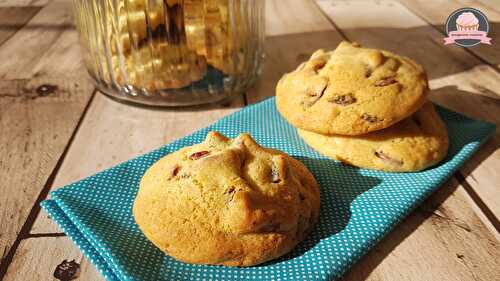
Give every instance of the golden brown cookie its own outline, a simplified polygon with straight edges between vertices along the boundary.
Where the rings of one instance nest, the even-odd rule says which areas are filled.
[[[409,117],[391,127],[361,136],[328,136],[298,129],[299,134],[307,144],[322,154],[352,165],[370,169],[398,172],[418,171],[434,165],[439,162],[446,156],[448,148],[448,136],[446,127],[436,112],[431,102],[427,102],[421,109]]]
[[[313,176],[302,163],[282,152],[261,147],[247,134],[242,134],[234,139],[229,139],[216,132],[210,132],[202,143],[187,147],[165,156],[148,169],[142,179],[138,193],[133,206],[133,215],[139,227],[149,240],[167,254],[181,261],[202,264],[216,264],[232,266],[248,266],[258,264],[278,257],[288,252],[302,240],[318,219],[320,202],[318,185]]]
[[[386,128],[407,117],[420,108],[425,101],[428,90],[426,75],[422,67],[410,59],[385,51],[360,47],[356,44],[342,42],[334,51],[326,52],[320,49],[314,53],[309,60],[302,64],[294,71],[283,76],[276,86],[276,102],[279,112],[293,125],[299,128],[317,133],[326,134],[358,135]]]

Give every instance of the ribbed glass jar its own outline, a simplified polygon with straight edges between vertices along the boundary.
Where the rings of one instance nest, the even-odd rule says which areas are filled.
[[[226,100],[244,91],[259,76],[263,53],[264,31],[264,0],[73,0],[77,27],[79,31],[85,64],[100,90],[107,94],[120,99],[148,105],[173,106],[193,105],[216,102]]]

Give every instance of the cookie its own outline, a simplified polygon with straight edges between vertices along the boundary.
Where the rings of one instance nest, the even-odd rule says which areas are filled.
[[[247,134],[242,134],[234,139],[229,139],[216,132],[210,132],[203,143],[183,148],[164,157],[149,168],[143,176],[138,193],[133,206],[133,215],[139,227],[147,238],[161,250],[178,260],[190,263],[235,266],[250,266],[276,258],[288,252],[302,240],[318,220],[320,199],[319,187],[313,176],[302,163],[282,152],[261,147]]]
[[[395,172],[419,171],[438,163],[446,156],[448,148],[448,136],[446,127],[436,112],[431,102],[426,102],[423,107],[414,114],[391,127],[361,136],[344,136],[340,135],[332,136],[323,135],[299,129],[299,134],[307,144],[322,154],[351,165],[371,169]]]
[[[302,64],[294,71],[283,76],[277,84],[276,93],[276,102],[278,110],[287,121],[298,128],[322,134],[358,135],[386,128],[411,115],[423,105],[428,91],[428,86],[426,76],[422,67],[410,59],[385,51],[373,49],[363,48],[356,44],[342,42],[334,51],[326,52],[320,49],[314,53],[309,60]]]

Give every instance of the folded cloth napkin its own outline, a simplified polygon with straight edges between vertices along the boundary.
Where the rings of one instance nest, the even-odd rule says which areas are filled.
[[[108,280],[330,280],[338,277],[363,255],[414,208],[459,168],[495,130],[495,125],[471,119],[440,107],[436,108],[449,129],[450,147],[448,155],[442,163],[425,171],[413,173],[391,173],[354,168],[325,158],[307,146],[298,136],[295,129],[286,122],[276,111],[274,97],[250,106],[222,119],[210,126],[156,150],[52,192],[51,199],[42,202],[42,206],[51,217],[78,246],[86,256]],[[131,208],[142,176],[148,167],[165,155],[186,146],[203,141],[208,131],[215,130],[233,138],[241,132],[248,132],[262,145],[284,151],[306,164],[321,185],[321,208],[320,219],[313,232],[288,255],[264,264],[247,268],[195,265],[179,262],[159,251],[143,236],[132,218]]]

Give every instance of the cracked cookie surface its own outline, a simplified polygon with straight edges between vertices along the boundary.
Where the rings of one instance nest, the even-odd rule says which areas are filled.
[[[411,59],[380,50],[363,48],[356,44],[343,42],[333,51],[326,52],[320,49],[314,53],[309,60],[303,63],[294,71],[283,76],[278,83],[276,89],[276,102],[278,110],[287,121],[298,128],[323,134],[358,135],[386,128],[407,117],[420,108],[425,101],[428,90],[427,78],[422,67]]]
[[[148,239],[165,253],[181,261],[202,264],[218,264],[232,266],[248,266],[258,264],[278,257],[290,251],[303,239],[317,221],[319,214],[319,186],[311,173],[301,162],[280,151],[261,147],[247,134],[242,134],[234,139],[229,139],[216,132],[210,132],[203,143],[183,148],[164,157],[149,168],[143,176],[133,208],[133,215],[139,227]]]
[[[431,102],[426,102],[423,107],[411,116],[388,128],[366,134],[362,136],[329,136],[298,129],[299,134],[307,144],[322,154],[351,165],[371,169],[398,172],[418,171],[437,164],[446,156],[448,148],[448,136],[446,127],[435,110]]]

